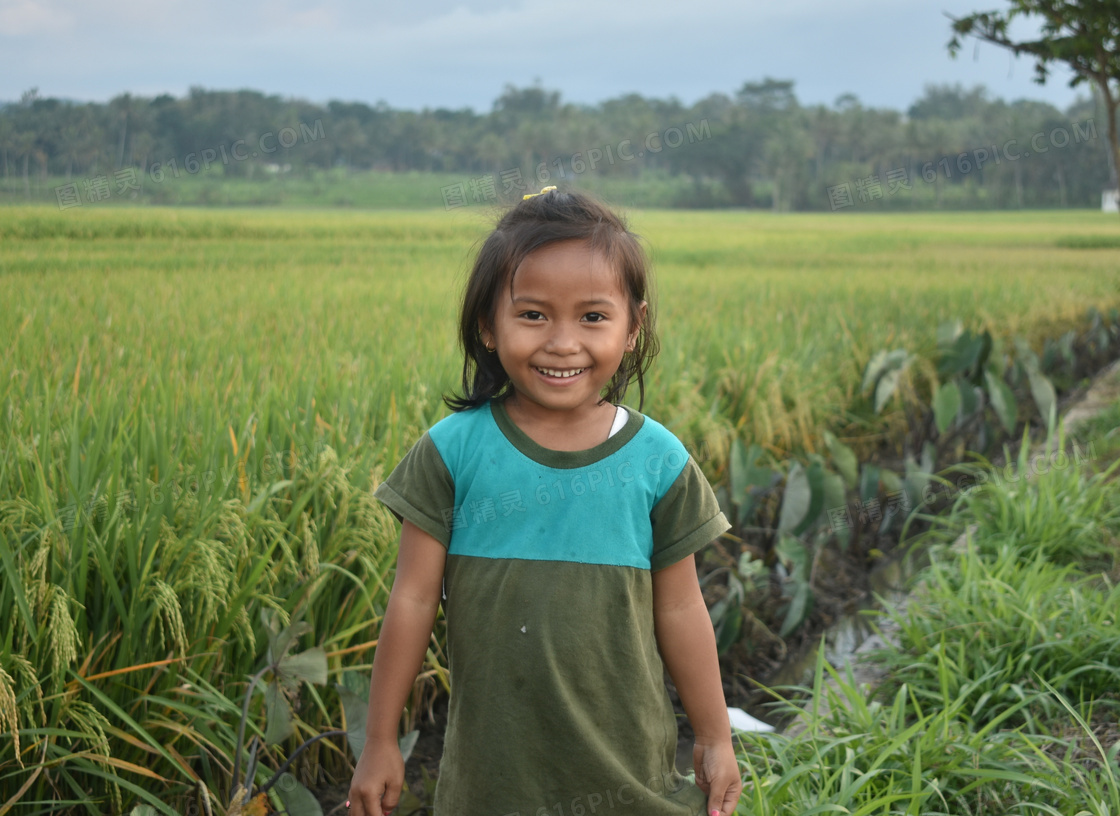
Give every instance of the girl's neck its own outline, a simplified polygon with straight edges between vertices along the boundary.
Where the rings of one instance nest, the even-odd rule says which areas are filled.
[[[559,451],[580,451],[592,448],[607,441],[618,408],[609,402],[600,403],[584,411],[570,415],[553,411],[536,411],[530,402],[521,400],[515,392],[503,402],[508,418],[534,442],[547,449]]]

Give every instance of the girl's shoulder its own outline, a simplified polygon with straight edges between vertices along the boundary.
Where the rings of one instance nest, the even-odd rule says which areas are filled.
[[[627,406],[623,406],[630,415],[630,421],[640,421],[640,430],[645,437],[650,438],[659,443],[684,447],[682,443],[676,435],[661,423],[652,417]]]
[[[494,423],[490,402],[482,405],[460,411],[454,412],[438,421],[429,429],[428,433],[433,439],[452,434],[468,433],[472,430]]]

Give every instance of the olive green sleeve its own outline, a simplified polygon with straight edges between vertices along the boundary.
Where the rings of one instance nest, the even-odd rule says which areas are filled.
[[[694,459],[690,457],[685,467],[661,500],[656,504],[651,513],[654,545],[651,560],[651,571],[658,571],[694,553],[731,527],[721,511],[713,490]]]
[[[401,460],[389,476],[374,492],[374,496],[388,507],[399,520],[406,519],[439,541],[446,549],[450,541],[450,520],[454,507],[455,487],[450,473],[429,434],[425,433]]]

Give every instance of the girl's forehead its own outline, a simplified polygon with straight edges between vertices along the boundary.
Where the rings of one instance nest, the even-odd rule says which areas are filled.
[[[622,277],[621,272],[611,264],[606,255],[585,241],[565,241],[547,245],[527,255],[512,272],[509,283],[510,296],[514,296],[520,290],[540,288],[562,290],[591,288],[604,291],[609,291],[618,296],[623,294]]]

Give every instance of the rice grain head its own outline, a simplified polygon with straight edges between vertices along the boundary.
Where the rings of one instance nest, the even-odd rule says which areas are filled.
[[[151,601],[155,607],[156,614],[151,617],[160,639],[161,646],[166,647],[169,640],[181,655],[186,655],[188,640],[182,615],[182,611],[178,597],[173,588],[161,578],[155,578],[145,593],[145,599]]]
[[[0,732],[8,731],[12,734],[15,757],[21,768],[24,767],[20,753],[19,726],[19,713],[16,700],[14,681],[2,665],[0,665]]]
[[[61,687],[65,669],[76,661],[81,640],[70,612],[71,599],[65,590],[52,583],[49,587],[49,606],[48,621],[46,629],[47,649],[50,653],[53,681],[56,688]]]

